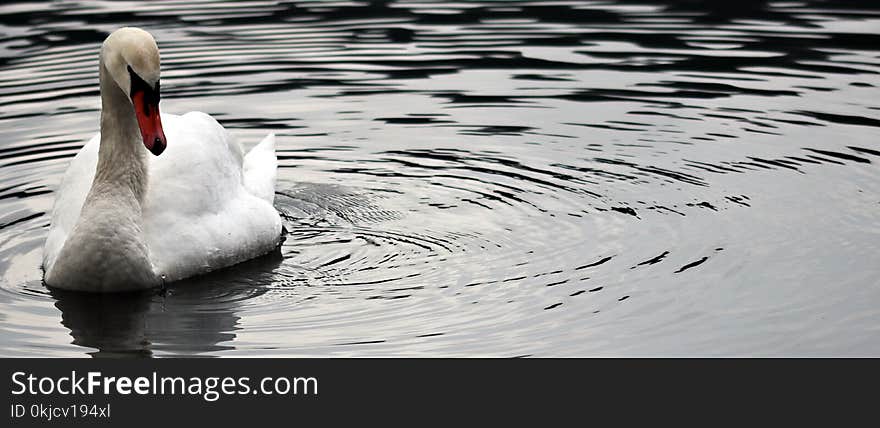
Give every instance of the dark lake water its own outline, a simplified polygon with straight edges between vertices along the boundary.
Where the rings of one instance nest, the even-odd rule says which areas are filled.
[[[839,1],[631,2],[537,1],[515,2],[241,2],[172,1],[143,4],[94,1],[3,2],[0,15],[0,356],[880,356],[880,3]],[[39,264],[56,188],[71,157],[98,129],[98,48],[108,32],[130,24],[152,31],[162,52],[163,113],[203,111],[213,115],[248,148],[269,132],[278,133],[279,172],[276,205],[285,218],[286,240],[277,254],[156,292],[128,295],[86,295],[46,289]]]

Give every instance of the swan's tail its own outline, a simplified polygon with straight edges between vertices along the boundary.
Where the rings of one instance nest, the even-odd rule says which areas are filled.
[[[269,133],[259,144],[254,147],[245,155],[243,163],[244,187],[252,194],[271,203],[274,201],[274,192],[277,169],[277,158],[275,152],[275,137],[274,133]]]

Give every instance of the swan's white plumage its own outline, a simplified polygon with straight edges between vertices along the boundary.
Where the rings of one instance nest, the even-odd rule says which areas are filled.
[[[224,267],[267,253],[276,247],[280,239],[281,225],[280,217],[272,205],[277,164],[274,148],[274,135],[269,135],[245,156],[240,145],[212,117],[200,112],[191,112],[181,116],[162,114],[161,118],[168,144],[162,156],[150,156],[148,163],[148,184],[142,207],[142,234],[148,249],[154,275],[172,281]],[[92,185],[98,158],[100,134],[89,141],[73,159],[62,181],[53,211],[52,223],[44,250],[44,270],[51,271],[69,235],[78,222],[83,205]]]
[[[244,174],[244,186],[251,193],[262,199],[269,201],[270,203],[274,201],[274,184],[276,179],[277,165],[277,158],[275,152],[275,138],[274,134],[269,134],[264,140],[250,150],[244,160],[243,166]]]
[[[66,289],[101,292],[143,289],[228,266],[269,252],[279,243],[281,230],[280,217],[272,205],[277,162],[274,152],[274,136],[270,135],[245,157],[241,147],[220,124],[204,113],[192,112],[182,116],[159,114],[160,60],[158,45],[150,34],[142,29],[127,27],[114,31],[102,44],[99,65],[99,79],[102,105],[99,135],[89,141],[73,159],[57,193],[52,222],[44,249],[44,280],[48,285]]]

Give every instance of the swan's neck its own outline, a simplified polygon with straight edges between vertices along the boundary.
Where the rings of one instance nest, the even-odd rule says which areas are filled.
[[[133,107],[125,93],[106,70],[102,55],[100,70],[100,85],[102,104],[98,158],[92,185],[82,207],[76,224],[68,236],[54,263],[46,272],[46,283],[69,283],[85,290],[107,290],[124,284],[131,288],[158,285],[159,280],[153,269],[149,249],[144,239],[143,224],[143,205],[147,188],[148,160]]]
[[[96,172],[92,191],[100,187],[103,191],[124,192],[130,191],[138,203],[142,202],[146,189],[148,177],[147,173],[148,161],[146,151],[143,145],[133,106],[126,95],[109,74],[102,63],[100,67],[100,88],[102,104],[100,127],[100,145]]]

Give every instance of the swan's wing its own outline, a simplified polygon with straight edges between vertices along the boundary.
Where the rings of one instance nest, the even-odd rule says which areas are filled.
[[[161,156],[151,157],[149,186],[143,210],[144,230],[155,268],[170,281],[224,267],[266,253],[277,245],[281,229],[280,217],[270,202],[251,193],[248,187],[245,169],[259,170],[262,177],[272,142],[262,143],[245,159],[240,146],[219,123],[205,113],[191,112],[181,116],[163,115],[161,120],[169,144]],[[260,180],[261,189],[270,185],[270,195],[274,190],[274,185]],[[274,181],[275,169],[272,161],[271,176]]]
[[[245,189],[250,193],[270,203],[274,202],[274,191],[277,172],[277,158],[275,152],[275,134],[268,134],[260,143],[254,147],[245,155],[243,163],[243,179]]]
[[[149,225],[158,227],[153,233],[180,225],[196,227],[202,221],[201,217],[222,216],[228,202],[236,198],[243,186],[242,169],[243,156],[241,148],[222,126],[208,115],[200,112],[191,112],[181,116],[162,114],[164,132],[168,141],[166,151],[159,156],[150,155],[149,178],[148,188],[143,206],[143,217]]]
[[[44,248],[43,257],[43,268],[48,271],[54,263],[66,240],[68,235],[75,225],[79,217],[81,209],[91,187],[96,167],[98,150],[100,143],[100,133],[88,141],[71,161],[59,187],[56,191],[56,197],[52,213],[50,228]]]
[[[167,147],[161,156],[148,155],[150,162],[146,207],[158,208],[152,215],[168,214],[172,217],[192,216],[218,211],[228,199],[234,195],[242,185],[242,168],[243,156],[241,148],[232,136],[215,120],[207,114],[199,112],[190,112],[184,115],[162,114],[162,122],[167,141]]]

